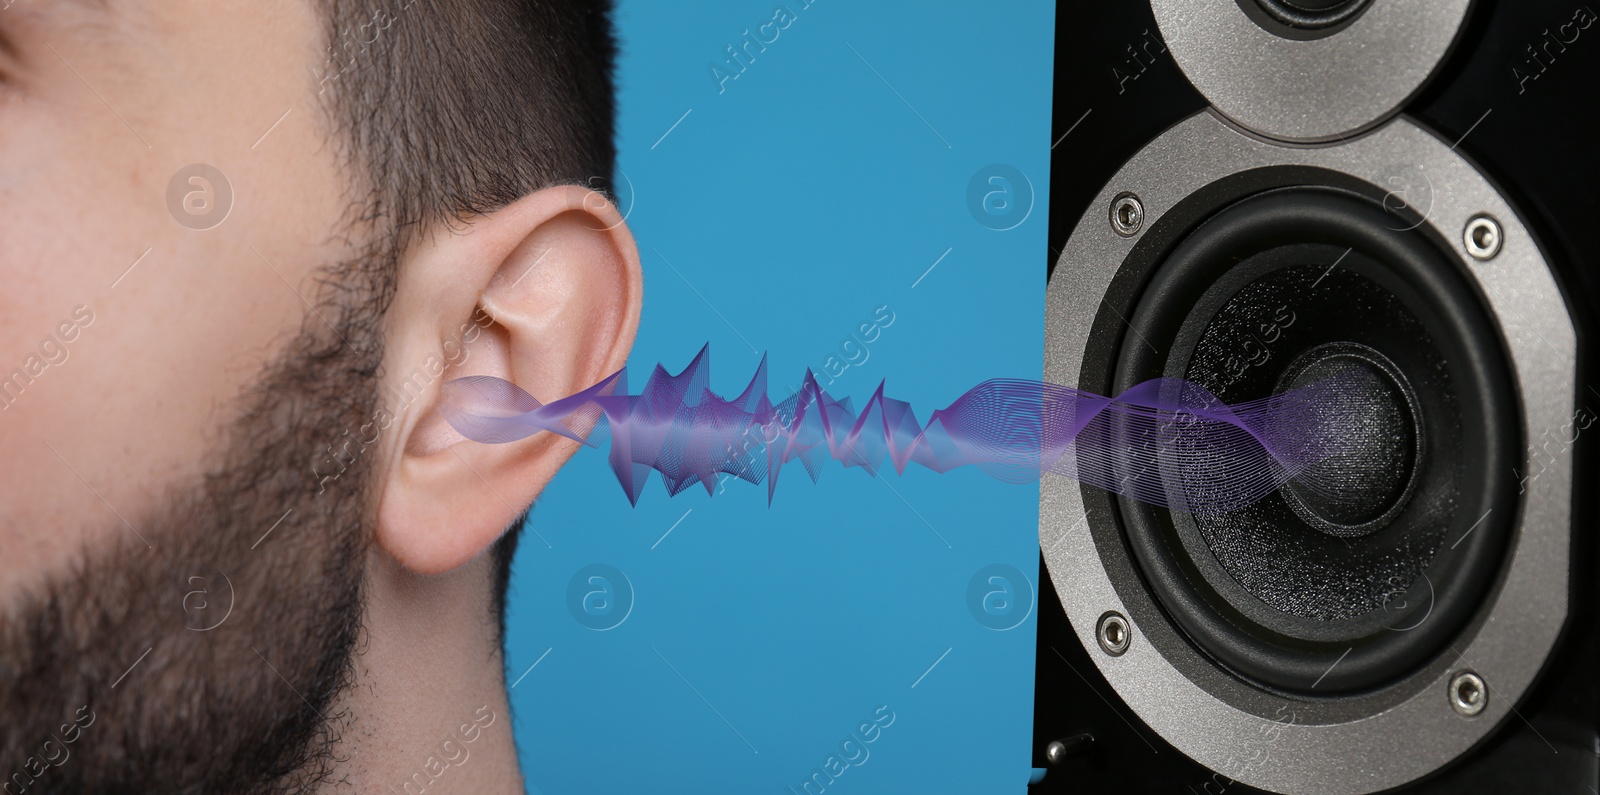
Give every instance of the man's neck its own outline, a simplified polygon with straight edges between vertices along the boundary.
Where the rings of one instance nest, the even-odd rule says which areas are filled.
[[[336,753],[342,761],[332,780],[346,779],[359,792],[431,795],[450,793],[521,793],[523,787],[513,740],[497,620],[491,611],[492,565],[487,554],[448,574],[424,578],[404,570],[381,550],[369,552],[363,639],[355,654],[353,684],[336,706],[352,716]]]

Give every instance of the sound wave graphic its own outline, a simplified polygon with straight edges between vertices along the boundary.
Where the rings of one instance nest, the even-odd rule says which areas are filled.
[[[1153,505],[1196,513],[1228,512],[1256,502],[1305,470],[1343,451],[1342,416],[1326,409],[1359,373],[1350,372],[1265,399],[1227,405],[1198,384],[1175,378],[1152,379],[1111,398],[1037,380],[993,379],[980,383],[920,424],[909,403],[885,396],[882,382],[860,410],[826,393],[808,369],[798,391],[775,405],[768,396],[765,355],[745,390],[728,400],[709,390],[709,344],[676,376],[658,364],[640,394],[629,394],[623,370],[578,393],[546,405],[513,383],[487,375],[458,378],[444,384],[443,416],[463,437],[484,443],[507,443],[548,431],[596,448],[610,438],[609,462],[631,503],[636,505],[651,471],[659,472],[670,496],[699,483],[711,494],[721,473],[766,486],[770,505],[782,467],[797,459],[815,482],[827,458],[878,476],[886,463],[901,475],[912,462],[940,474],[968,464],[1001,481],[1024,484],[1051,472]]]

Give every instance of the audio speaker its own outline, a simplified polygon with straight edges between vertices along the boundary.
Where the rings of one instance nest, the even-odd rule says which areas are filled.
[[[1041,586],[1033,763],[1046,771],[1031,791],[1362,793],[1600,792],[1600,638],[1593,427],[1600,405],[1593,322],[1600,295],[1599,26],[1589,4],[1549,0],[1152,0],[1058,7],[1044,374],[1049,381],[1109,395],[1155,377],[1188,378],[1228,402],[1255,400],[1343,372],[1343,391],[1317,414],[1350,443],[1252,506],[1211,515],[1154,507],[1060,478],[1041,483]]]

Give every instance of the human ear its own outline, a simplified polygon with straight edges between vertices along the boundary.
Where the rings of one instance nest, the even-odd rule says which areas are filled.
[[[637,327],[643,293],[637,246],[617,210],[592,190],[566,185],[546,188],[486,215],[431,230],[401,258],[394,302],[386,318],[384,368],[378,401],[395,417],[380,455],[376,542],[407,569],[427,575],[453,570],[489,547],[527,508],[579,444],[552,433],[539,433],[513,443],[492,445],[468,441],[444,420],[440,404],[444,382],[467,375],[490,375],[511,381],[543,402],[566,398],[624,367]]]

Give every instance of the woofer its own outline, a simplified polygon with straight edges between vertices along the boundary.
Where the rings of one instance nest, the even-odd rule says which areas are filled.
[[[1587,47],[1595,8],[1547,0],[1374,0],[1342,24],[1327,16],[1296,28],[1270,12],[1350,8],[1345,0],[1152,0],[1146,3],[1081,4],[1057,14],[1045,362],[1048,380],[1110,391],[1131,336],[1128,325],[1177,248],[1218,215],[1253,196],[1309,189],[1354,196],[1392,212],[1396,231],[1416,226],[1481,298],[1482,320],[1501,340],[1519,445],[1505,479],[1514,495],[1496,571],[1464,622],[1434,651],[1362,686],[1334,679],[1354,656],[1329,661],[1329,678],[1298,687],[1277,668],[1253,675],[1184,624],[1133,547],[1124,505],[1115,498],[1050,478],[1041,485],[1041,577],[1033,764],[1048,773],[1029,792],[1249,792],[1444,795],[1511,792],[1590,793],[1600,786],[1600,688],[1600,542],[1595,417],[1599,415],[1600,230],[1592,201],[1600,164],[1591,152],[1600,106],[1587,100],[1600,68],[1600,50]],[[1429,387],[1387,346],[1344,337],[1288,356],[1289,336],[1268,345],[1221,331],[1274,334],[1276,281],[1251,287],[1234,283],[1228,318],[1189,307],[1211,284],[1171,307],[1208,325],[1231,374],[1242,364],[1271,392],[1337,368],[1365,368],[1365,377],[1326,414],[1333,424],[1365,404],[1375,425],[1356,455],[1331,459],[1309,482],[1291,480],[1276,496],[1311,544],[1381,545],[1390,525],[1416,509],[1439,432],[1425,407]],[[1313,576],[1297,584],[1308,594],[1264,591],[1274,571],[1258,571],[1238,602],[1326,610],[1330,589]],[[1105,614],[1122,618],[1126,642],[1111,656],[1092,633]],[[1313,284],[1348,244],[1316,254],[1323,269],[1275,278]],[[1092,749],[1064,761],[1047,752],[1061,740],[1093,738]],[[1380,593],[1377,601],[1397,613],[1412,607],[1413,594]],[[1137,228],[1115,229],[1118,200],[1139,211]],[[1216,557],[1196,529],[1183,555]],[[1348,485],[1329,493],[1309,487],[1328,478]],[[1449,535],[1431,560],[1438,567],[1455,542]],[[1272,642],[1253,620],[1238,627]],[[1469,538],[1505,515],[1496,508]],[[1197,599],[1201,616],[1224,613]]]
[[[1576,332],[1549,265],[1514,208],[1450,145],[1402,118],[1336,146],[1286,147],[1244,134],[1206,111],[1172,127],[1129,160],[1108,182],[1068,237],[1047,290],[1045,379],[1105,394],[1148,377],[1179,374],[1234,398],[1256,397],[1334,370],[1364,372],[1326,421],[1369,422],[1346,458],[1271,496],[1245,519],[1164,513],[1061,478],[1042,481],[1040,539],[1049,573],[1077,641],[1117,697],[1159,738],[1230,782],[1285,793],[1370,793],[1417,781],[1457,759],[1508,719],[1554,649],[1567,613],[1572,485],[1569,451],[1528,479],[1520,442],[1571,420],[1575,406]],[[1498,219],[1502,248],[1488,260],[1467,253],[1464,229],[1481,215]],[[1465,670],[1484,681],[1491,697],[1470,717],[1450,705],[1449,686]],[[1103,654],[1094,634],[1098,618],[1111,612],[1127,618],[1127,644],[1118,655]],[[1143,224],[1129,237],[1113,227],[1107,209],[1120,197],[1137,198]],[[1396,175],[1421,175],[1442,187],[1422,202],[1396,202]],[[1271,357],[1237,360],[1247,331],[1272,337]],[[1267,760],[1241,766],[1241,755]]]
[[[1481,602],[1499,567],[1514,509],[1513,480],[1504,476],[1517,462],[1516,409],[1502,346],[1486,308],[1447,251],[1371,197],[1324,188],[1271,189],[1225,206],[1186,235],[1157,268],[1136,303],[1110,374],[1112,395],[1155,377],[1185,378],[1230,403],[1259,399],[1317,379],[1344,374],[1345,391],[1318,409],[1319,432],[1344,438],[1341,453],[1301,473],[1274,495],[1228,514],[1192,514],[1119,499],[1118,509],[1129,547],[1162,607],[1196,645],[1227,668],[1266,687],[1321,694],[1373,688],[1409,672],[1453,637]]]

